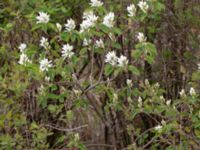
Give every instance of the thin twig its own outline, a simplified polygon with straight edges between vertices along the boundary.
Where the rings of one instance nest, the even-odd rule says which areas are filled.
[[[88,127],[88,124],[83,125],[73,128],[70,129],[62,128],[50,125],[51,124],[47,124],[43,126],[48,127],[49,127],[57,130],[67,132],[71,132],[84,128]]]
[[[104,144],[89,144],[85,146],[90,147],[97,147],[95,146],[100,147],[109,147],[116,148],[112,145]]]

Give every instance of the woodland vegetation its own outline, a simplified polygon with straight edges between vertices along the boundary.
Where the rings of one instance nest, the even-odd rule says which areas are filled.
[[[200,149],[200,1],[196,0],[0,0],[0,150],[45,150],[49,149],[62,150],[194,150]]]

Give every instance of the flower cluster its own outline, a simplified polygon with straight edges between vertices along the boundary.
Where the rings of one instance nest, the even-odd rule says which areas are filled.
[[[72,52],[73,48],[74,47],[68,44],[65,45],[63,45],[62,50],[61,54],[62,52],[62,56],[65,60],[67,58],[71,58],[74,54],[74,52]]]
[[[100,39],[96,41],[95,46],[95,47],[100,48],[104,48],[104,44],[102,40],[103,39]]]
[[[48,24],[47,23],[49,22],[50,18],[50,17],[47,13],[43,12],[39,12],[39,14],[36,18],[37,20],[37,24],[40,23]]]
[[[128,60],[126,56],[122,55],[119,57],[117,57],[115,52],[113,51],[109,52],[106,54],[105,62],[108,63],[113,66],[126,67],[128,64]]]
[[[20,43],[19,49],[21,52],[20,58],[18,62],[18,63],[22,65],[26,65],[27,63],[31,63],[31,61],[28,57],[25,52],[27,51],[25,51],[27,47],[27,45],[23,43],[21,45]],[[52,61],[49,61],[49,60],[45,58],[41,60],[40,63],[40,70],[43,71],[48,71],[48,69],[52,67]],[[49,44],[46,38],[42,37],[42,38],[40,42],[40,46],[44,47],[45,48],[49,47]]]
[[[31,61],[28,57],[25,52],[27,51],[25,51],[27,47],[28,46],[24,43],[22,43],[22,45],[21,43],[19,47],[18,47],[21,53],[18,63],[21,65],[26,65],[27,63],[31,63]]]
[[[49,43],[47,38],[43,37],[42,37],[40,41],[40,46],[46,49],[49,49],[50,47]]]
[[[66,25],[65,23],[65,27],[66,31],[70,32],[75,29],[76,25],[75,26],[75,21],[72,19],[68,19]]]
[[[31,62],[28,57],[25,53],[21,53],[20,58],[18,62],[18,63],[22,65],[26,65],[26,63],[31,63]]]
[[[129,18],[130,17],[131,17],[135,16],[136,12],[136,8],[134,4],[129,5],[127,8]]]
[[[103,19],[103,24],[110,28],[114,26],[114,20],[115,16],[113,12],[111,12],[107,14]]]
[[[148,9],[149,9],[149,5],[147,4],[148,3],[142,0],[138,3],[139,8],[145,13],[147,13]]]
[[[122,55],[118,58],[118,66],[121,67],[126,67],[128,64],[128,60],[126,56]]]
[[[137,37],[138,41],[142,43],[142,42],[146,42],[146,38],[142,32],[138,32]]]
[[[83,16],[83,20],[81,24],[80,23],[81,30],[80,28],[80,33],[81,33],[88,30],[89,28],[94,27],[96,22],[97,22],[98,18],[98,16],[97,16],[92,12],[94,11],[88,11],[84,12]]]
[[[91,0],[91,4],[90,2],[91,7],[99,7],[103,5],[103,2],[102,2],[98,0]]]
[[[93,11],[89,10],[90,11],[85,11],[83,14],[83,20],[81,24],[80,25],[80,33],[87,31],[91,28],[95,26],[97,22],[99,17],[95,15]],[[122,55],[121,54],[118,58],[115,53],[116,52],[112,51],[107,53],[105,58],[105,62],[111,64],[112,66],[125,67],[127,66],[129,62],[126,56]],[[113,28],[115,21],[115,14],[112,12],[108,12],[103,18],[102,24],[103,24],[109,28]],[[64,45],[63,45],[62,49],[61,54],[64,59],[69,58],[71,58],[75,53],[71,50],[73,50],[73,46],[68,44]],[[39,12],[39,15],[35,18],[37,19],[37,23],[41,23],[46,24],[50,21],[50,15],[44,12]],[[52,67],[52,62],[45,58],[45,59],[41,60],[40,63],[40,69],[43,71],[48,71],[48,68]],[[76,25],[74,20],[70,18],[64,26],[66,31],[70,32],[76,29]],[[133,18],[136,14],[136,7],[134,4],[130,4],[127,8],[128,16]],[[48,39],[44,37],[42,37],[40,41],[40,46],[47,50],[51,49]],[[146,13],[149,8],[149,5],[144,1],[142,0],[137,4],[142,11]],[[100,0],[90,0],[90,6],[95,8],[97,7],[101,7],[104,3]],[[103,41],[100,37],[100,39],[96,40],[94,44],[95,48],[105,48],[105,46]],[[146,38],[143,33],[139,32],[137,35],[137,38],[139,42],[146,42]],[[22,64],[22,63],[26,61],[27,63],[29,60],[27,56],[23,53],[20,58],[21,58],[19,62]],[[91,43],[91,39],[87,38],[83,38],[83,46],[87,46]],[[62,30],[62,26],[60,23],[56,23],[56,30],[59,32],[63,31]],[[19,48],[22,53],[26,48],[26,45],[21,44]]]
[[[192,86],[189,91],[189,94],[192,96],[196,95],[196,92],[194,88]],[[185,97],[186,95],[186,93],[184,89],[182,89],[179,93],[181,97]]]
[[[19,47],[18,47],[20,51],[20,52],[24,52],[27,47],[28,46],[24,43],[21,43]]]
[[[40,70],[43,71],[49,71],[47,70],[53,66],[52,64],[52,61],[50,61],[46,58],[45,58],[41,60],[40,63]]]
[[[84,38],[83,42],[83,46],[89,46],[87,45],[91,44],[92,40],[91,42],[91,39]]]
[[[109,52],[108,52],[105,59],[105,62],[111,64],[112,66],[116,66],[117,64],[118,57],[117,57],[115,52],[113,51]]]
[[[136,8],[134,4],[129,4],[131,5],[127,6],[127,10],[129,18],[130,17],[134,17],[136,14],[137,9]],[[147,4],[148,3],[142,0],[141,1],[140,0],[138,4],[137,4],[142,11],[142,12],[147,13],[148,9],[149,9],[149,5]]]

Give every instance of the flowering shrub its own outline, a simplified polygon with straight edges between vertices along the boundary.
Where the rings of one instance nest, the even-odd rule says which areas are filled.
[[[171,91],[157,79],[150,78],[153,68],[157,69],[159,66],[158,59],[164,57],[167,61],[169,54],[167,49],[163,53],[159,51],[158,40],[154,40],[159,33],[158,23],[162,22],[161,15],[167,11],[163,0],[139,0],[120,2],[93,0],[78,0],[74,1],[66,0],[45,1],[25,0],[20,11],[13,16],[16,22],[6,24],[2,29],[5,37],[14,30],[14,26],[18,27],[17,21],[19,17],[22,21],[20,28],[24,28],[30,33],[28,40],[25,36],[11,51],[7,52],[7,44],[1,45],[2,65],[0,76],[1,85],[0,98],[1,107],[0,122],[0,148],[5,149],[79,149],[84,150],[98,147],[108,149],[198,149],[200,137],[200,119],[198,85],[200,79],[199,64],[197,71],[186,73],[184,66],[180,66],[181,73],[185,72],[187,78],[192,80],[179,89],[174,86]],[[172,71],[163,78],[167,80]],[[175,96],[170,96],[174,89]]]

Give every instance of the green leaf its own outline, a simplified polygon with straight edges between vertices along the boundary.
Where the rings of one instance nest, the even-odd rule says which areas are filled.
[[[114,33],[115,33],[119,35],[121,34],[121,32],[120,28],[113,28]]]
[[[106,65],[105,68],[105,75],[108,76],[114,71],[113,67],[110,65]]]
[[[57,95],[52,93],[48,93],[47,97],[54,100],[59,100],[61,97],[61,95]]]
[[[106,26],[102,24],[98,26],[100,27],[99,28],[105,33],[109,33],[110,32],[110,28],[109,28]]]
[[[156,48],[154,44],[148,42],[145,46],[145,49],[149,50],[147,51],[151,53],[151,55],[156,56],[157,52]]]
[[[139,59],[141,57],[142,53],[142,51],[140,50],[133,50],[131,54],[132,57],[136,59]]]
[[[128,65],[128,70],[132,72],[132,74],[139,76],[140,75],[140,71],[134,66],[130,65],[129,67]]]
[[[52,113],[56,112],[57,108],[57,106],[55,105],[48,105],[48,110]]]
[[[74,117],[74,113],[70,110],[66,112],[66,116],[68,120],[72,120]]]
[[[112,46],[113,47],[117,49],[121,49],[121,45],[118,43],[113,43]]]
[[[154,57],[150,56],[151,55],[147,55],[146,54],[145,59],[149,64],[153,64],[154,62]]]
[[[70,35],[66,32],[62,32],[61,35],[60,35],[62,40],[68,42],[70,38]]]
[[[31,122],[31,130],[36,129],[40,128],[39,127],[36,123],[37,122],[33,122],[32,124]]]
[[[5,27],[7,31],[9,31],[13,28],[13,24],[12,23],[8,23],[8,25],[7,23]]]

